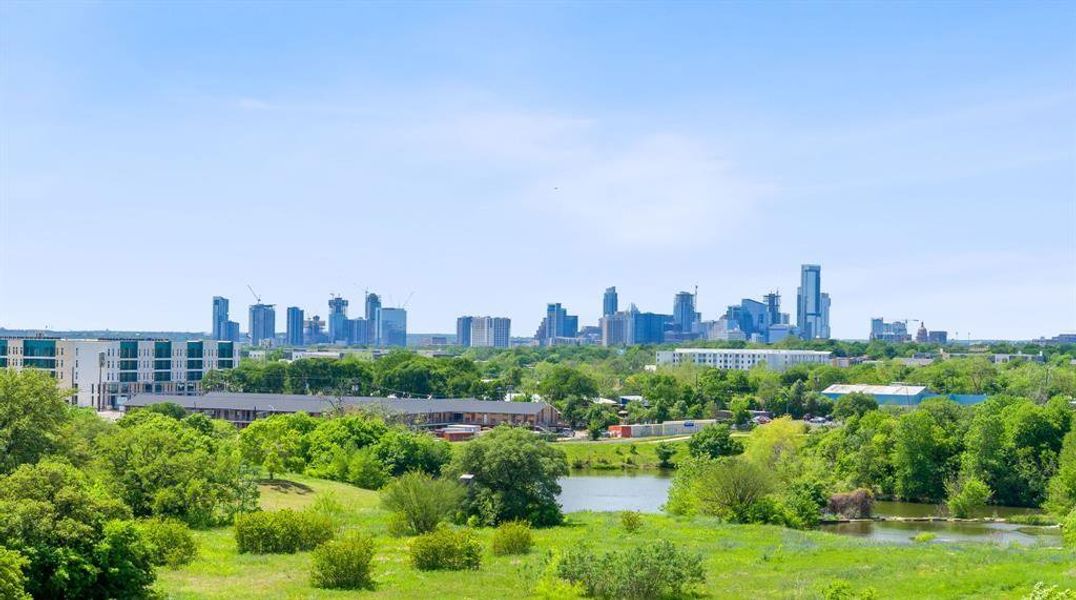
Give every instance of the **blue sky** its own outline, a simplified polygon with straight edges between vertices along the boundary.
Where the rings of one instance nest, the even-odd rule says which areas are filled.
[[[822,263],[835,337],[865,338],[870,316],[923,319],[929,327],[981,338],[1028,338],[1076,330],[1076,5],[1069,3],[424,3],[420,4],[28,3],[0,3],[0,327],[205,330],[209,327],[211,295],[227,295],[245,329],[248,282],[270,303],[296,305],[325,317],[329,292],[343,293],[356,308],[366,287],[408,307],[411,331],[452,331],[458,314],[509,315],[515,335],[531,335],[549,301],[561,301],[585,323],[597,321],[603,288],[612,284],[642,309],[670,313],[674,292],[699,285],[699,308],[709,320],[731,303],[778,288],[792,314],[800,263]]]

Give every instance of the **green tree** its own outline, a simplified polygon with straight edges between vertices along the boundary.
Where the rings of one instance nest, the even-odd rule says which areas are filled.
[[[17,552],[0,547],[0,598],[12,600],[31,600],[30,596],[25,590],[26,578],[22,571],[28,564],[27,560]]]
[[[468,497],[464,503],[464,510],[489,526],[510,520],[526,520],[539,527],[558,524],[563,518],[557,499],[560,489],[557,479],[568,475],[568,467],[564,452],[523,429],[500,426],[465,445],[453,461],[449,472],[455,475],[468,474],[472,475]]]
[[[201,431],[183,422],[157,414],[139,411],[121,419],[117,428],[99,440],[101,464],[117,485],[120,495],[137,516],[175,517],[197,528],[230,521],[236,509],[249,507],[252,481],[243,466],[233,440],[204,435]]]
[[[858,392],[854,392],[838,398],[834,405],[833,412],[833,417],[842,421],[852,416],[861,416],[868,412],[878,409],[878,403],[872,396]]]
[[[946,434],[928,411],[914,410],[900,416],[893,432],[893,451],[892,458],[895,492],[900,498],[908,500],[937,501],[945,497],[944,482],[954,474],[949,466],[952,450],[948,443]]]
[[[731,437],[731,428],[725,424],[714,424],[706,427],[691,437],[688,442],[689,453],[694,457],[714,458],[733,455],[743,452],[743,446],[739,441]]]
[[[11,472],[20,465],[37,461],[46,454],[55,450],[59,443],[58,433],[67,419],[67,409],[63,394],[56,384],[56,380],[45,372],[34,369],[19,371],[0,369],[0,474]]]
[[[146,411],[159,414],[173,418],[177,420],[183,419],[186,415],[185,409],[181,406],[172,402],[163,402],[159,403],[151,404],[143,409]]]
[[[414,432],[402,427],[396,427],[387,431],[373,447],[373,454],[392,476],[399,476],[410,471],[420,471],[436,475],[451,458],[451,448],[449,443],[423,432]]]
[[[301,472],[305,465],[302,451],[303,443],[301,431],[291,426],[293,420],[291,415],[275,415],[262,419],[257,419],[241,431],[239,438],[239,448],[243,459],[251,464],[260,465],[266,468],[270,479],[274,479],[276,474],[287,471]]]
[[[1058,469],[1056,475],[1050,480],[1048,507],[1051,512],[1060,516],[1076,509],[1076,426],[1071,426],[1064,439],[1062,449],[1058,458]]]
[[[755,506],[774,490],[773,477],[758,465],[739,457],[727,457],[715,461],[700,471],[694,483],[699,513],[718,516],[734,522],[743,523],[753,522],[752,512]]]
[[[72,466],[45,460],[33,465],[22,465],[11,474],[0,479],[0,546],[19,552],[30,561],[26,570],[26,591],[36,598],[119,598],[137,596],[154,578],[142,540],[125,522],[116,520],[129,518],[131,512],[121,501],[113,497]]]
[[[560,411],[562,418],[574,428],[578,428],[586,423],[587,413],[592,401],[598,394],[597,384],[594,380],[576,368],[565,365],[555,365],[541,373],[541,380],[538,385],[538,393],[542,395],[543,399],[557,407]]]

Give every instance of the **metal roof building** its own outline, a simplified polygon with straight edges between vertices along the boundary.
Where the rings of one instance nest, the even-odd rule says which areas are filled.
[[[226,420],[242,428],[255,419],[277,414],[288,414],[302,411],[314,416],[351,409],[368,411],[391,416],[415,426],[430,427],[457,424],[492,426],[503,424],[550,427],[560,424],[560,416],[556,409],[544,402],[510,402],[469,399],[425,399],[342,396],[321,396],[289,394],[211,392],[200,396],[145,394],[136,395],[125,403],[126,410],[136,410],[153,404],[174,403],[191,412],[199,412],[211,417]]]
[[[926,386],[897,384],[885,385],[848,384],[834,384],[821,391],[822,395],[834,399],[852,393],[862,393],[873,397],[879,404],[904,405],[916,405],[926,398],[939,395],[930,391]]]

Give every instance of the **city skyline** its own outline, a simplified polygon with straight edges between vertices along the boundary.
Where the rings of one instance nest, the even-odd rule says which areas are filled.
[[[696,4],[671,11],[660,5],[591,6],[458,4],[406,7],[359,4],[333,7],[177,4],[162,12],[148,5],[0,3],[0,240],[0,326],[8,328],[206,330],[206,298],[230,297],[233,319],[246,327],[247,283],[278,309],[277,328],[291,305],[326,318],[326,297],[335,292],[358,304],[363,289],[381,289],[386,307],[408,302],[408,330],[448,333],[458,315],[485,314],[511,317],[516,335],[534,331],[547,303],[559,302],[584,325],[598,322],[602,291],[610,285],[645,311],[669,314],[673,292],[699,287],[697,310],[711,320],[739,301],[779,289],[794,319],[799,263],[825,265],[825,289],[833,297],[832,337],[863,338],[872,317],[913,318],[974,338],[1028,339],[1076,330],[1076,66],[1070,7],[1063,3],[954,3],[906,4]]]

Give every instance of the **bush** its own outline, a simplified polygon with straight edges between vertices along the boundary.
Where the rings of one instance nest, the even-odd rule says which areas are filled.
[[[312,554],[311,585],[318,588],[333,589],[373,589],[373,583],[370,564],[373,556],[373,542],[369,537],[357,532],[351,532],[338,540],[327,542],[316,548]]]
[[[832,581],[821,589],[821,596],[823,600],[875,600],[878,596],[875,588],[866,588],[860,592],[855,591],[850,582],[842,579],[837,579]]]
[[[926,543],[931,542],[937,538],[936,534],[932,532],[920,532],[913,537],[912,541],[916,543]]]
[[[862,519],[871,517],[874,500],[873,494],[869,489],[859,488],[850,492],[834,494],[829,498],[826,509],[828,513],[849,519]]]
[[[197,554],[197,545],[190,529],[183,522],[173,519],[161,520],[156,519],[139,522],[139,529],[142,535],[150,549],[152,563],[157,566],[168,566],[174,568],[190,563]]]
[[[503,523],[495,530],[492,540],[492,550],[494,555],[517,555],[529,553],[533,545],[533,538],[529,524],[523,521],[511,521]]]
[[[472,531],[467,529],[455,530],[444,525],[431,532],[423,534],[415,538],[410,545],[410,556],[413,566],[420,570],[453,570],[478,569],[481,561],[482,546]]]
[[[1065,547],[1076,548],[1076,509],[1074,509],[1065,519],[1062,524],[1062,533]]]
[[[22,570],[30,563],[20,553],[0,547],[0,598],[15,600],[30,600],[30,596],[25,590],[26,579]]]
[[[613,551],[597,557],[587,546],[575,546],[564,552],[557,565],[558,576],[574,584],[582,584],[587,596],[608,599],[642,600],[683,594],[687,587],[704,582],[705,578],[701,555],[680,550],[670,542],[662,540],[621,551]]]
[[[1044,582],[1038,582],[1027,596],[1024,596],[1023,600],[1076,600],[1076,592],[1068,588],[1062,589],[1055,585],[1047,587]]]
[[[446,479],[438,479],[421,472],[412,472],[404,475],[394,481],[381,492],[381,500],[383,507],[394,513],[390,528],[393,533],[404,535],[416,535],[433,531],[441,522],[450,518],[458,510],[465,495],[465,489],[457,482]]]
[[[949,493],[947,504],[951,515],[958,518],[968,518],[977,510],[983,508],[992,495],[990,488],[980,479],[972,477],[961,482],[947,486]]]
[[[655,454],[659,461],[659,466],[662,468],[673,468],[672,458],[676,455],[677,449],[675,445],[669,442],[659,442],[655,448]]]
[[[642,515],[636,511],[622,511],[620,514],[621,527],[629,533],[634,533],[642,528],[643,522]]]
[[[291,553],[310,550],[333,537],[333,525],[327,517],[308,511],[301,512],[288,509],[271,512],[257,512],[240,515],[236,518],[234,528],[239,553]]]

